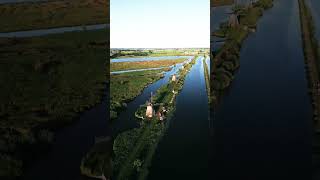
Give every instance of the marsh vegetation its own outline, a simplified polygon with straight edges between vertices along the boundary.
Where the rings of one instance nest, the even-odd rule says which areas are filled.
[[[1,23],[0,32],[21,31],[21,30],[40,29],[68,26],[82,25],[97,24],[102,24],[109,23],[109,1],[105,0],[71,0],[67,1],[60,1],[38,2],[28,2],[22,3],[4,4],[0,5],[0,21]]]
[[[181,59],[177,59],[171,60],[172,59],[163,60],[147,61],[129,62],[115,62],[111,63],[110,68],[110,70],[111,72],[116,71],[128,70],[141,69],[153,68],[164,67],[169,67],[183,62],[186,61],[186,58],[179,58]]]
[[[54,137],[54,130],[59,127],[71,123],[79,113],[99,103],[106,87],[107,80],[108,76],[107,72],[108,66],[105,59],[106,53],[106,30],[100,30],[98,31],[88,31],[47,36],[43,37],[25,38],[18,39],[14,38],[4,38],[0,39],[0,57],[1,61],[0,82],[4,85],[1,89],[0,98],[1,103],[0,110],[1,123],[0,134],[0,141],[1,167],[9,167],[6,169],[1,170],[0,177],[14,177],[22,175],[23,162],[30,160],[39,153],[44,151],[51,143]]]

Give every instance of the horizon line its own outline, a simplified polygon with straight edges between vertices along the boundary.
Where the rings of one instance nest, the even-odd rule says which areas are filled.
[[[170,47],[166,48],[160,47],[161,48],[157,47],[153,48],[141,47],[137,47],[139,48],[135,47],[125,48],[115,47],[111,48],[110,46],[110,49],[201,49],[199,48],[204,49],[210,49],[210,47]]]

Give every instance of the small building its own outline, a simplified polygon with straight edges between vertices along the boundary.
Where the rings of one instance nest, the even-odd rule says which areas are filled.
[[[172,81],[175,82],[176,81],[176,77],[175,73],[172,77]]]

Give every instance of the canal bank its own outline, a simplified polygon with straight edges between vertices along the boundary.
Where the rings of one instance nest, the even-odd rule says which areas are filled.
[[[210,159],[210,166],[212,170],[210,177],[221,180],[230,179],[304,179],[310,175],[311,149],[312,109],[308,92],[307,80],[305,75],[299,16],[298,1],[283,0],[274,2],[274,7],[264,13],[258,24],[256,33],[249,36],[244,42],[240,54],[241,67],[235,75],[234,81],[226,94],[215,108],[211,118],[213,126],[211,142],[213,154]]]
[[[161,140],[157,149],[150,169],[148,179],[152,180],[163,179],[206,179],[208,170],[208,98],[207,98],[202,57],[201,56],[186,77],[184,86],[177,98],[176,110],[173,117],[170,121],[169,127],[162,140]]]
[[[320,30],[316,27],[319,25],[319,22],[315,21],[318,18],[315,10],[313,4],[311,4],[311,1],[299,0],[300,13],[300,17],[301,23],[303,44],[307,74],[306,74],[308,78],[309,82],[310,95],[312,100],[313,112],[313,127],[314,129],[312,149],[313,155],[312,153],[313,175],[313,179],[320,179],[320,165],[319,146],[320,148],[319,141],[320,137],[319,130],[319,114],[320,110],[319,87],[319,62],[320,58],[318,48],[318,44],[319,37],[317,37],[317,33]]]

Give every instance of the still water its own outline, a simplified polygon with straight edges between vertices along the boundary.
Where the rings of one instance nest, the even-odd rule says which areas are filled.
[[[275,0],[273,8],[265,12],[258,24],[257,32],[250,35],[243,45],[240,56],[241,65],[230,88],[212,113],[211,120],[212,140],[210,161],[211,173],[211,179],[223,180],[228,179],[262,180],[287,179],[310,179],[311,175],[311,155],[312,109],[308,93],[301,37],[298,2],[294,0]]]

